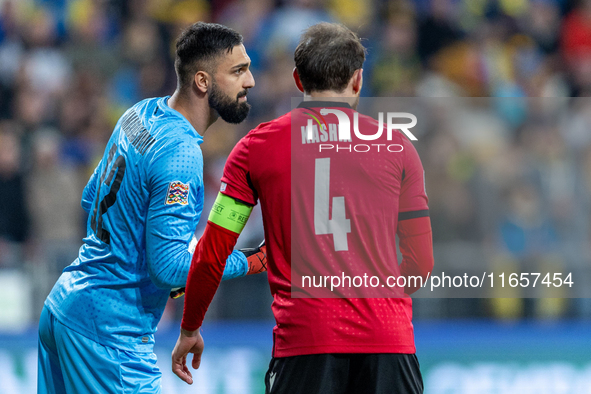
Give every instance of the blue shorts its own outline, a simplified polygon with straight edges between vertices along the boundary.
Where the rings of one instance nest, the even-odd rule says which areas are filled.
[[[161,393],[161,373],[156,364],[156,355],[152,353],[139,353],[120,350],[102,345],[68,328],[58,321],[45,306],[40,317],[39,330],[38,361],[38,394],[77,393]]]

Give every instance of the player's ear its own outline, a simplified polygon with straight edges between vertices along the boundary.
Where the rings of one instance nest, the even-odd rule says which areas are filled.
[[[304,93],[304,89],[300,79],[299,75],[297,71],[297,68],[294,68],[293,71],[293,77],[296,85],[299,90],[303,93]]]
[[[363,69],[359,69],[354,72],[354,73],[351,80],[352,82],[352,89],[354,94],[357,95],[359,94],[362,88],[363,83],[363,79],[362,75],[363,73]]]
[[[211,78],[209,74],[207,72],[203,71],[199,71],[194,75],[194,79],[195,87],[199,93],[204,94],[210,89],[211,83]]]

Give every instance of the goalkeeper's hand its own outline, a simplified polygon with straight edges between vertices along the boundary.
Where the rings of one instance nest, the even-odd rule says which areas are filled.
[[[267,257],[265,241],[264,239],[259,246],[255,248],[247,248],[239,249],[246,257],[248,265],[248,270],[246,275],[256,274],[261,273],[267,271]],[[173,289],[171,290],[170,297],[175,299],[180,297],[185,294],[185,287]]]
[[[248,266],[248,270],[247,275],[256,274],[261,273],[267,271],[267,253],[266,249],[265,240],[263,240],[259,246],[255,248],[249,248],[239,249],[239,251],[246,255]]]

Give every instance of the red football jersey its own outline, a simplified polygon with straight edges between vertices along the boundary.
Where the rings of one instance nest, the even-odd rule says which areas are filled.
[[[292,286],[292,259],[302,260],[305,266],[322,273],[337,267],[352,267],[351,261],[363,261],[349,274],[356,275],[363,269],[373,275],[399,275],[395,238],[398,220],[428,216],[427,197],[425,192],[423,168],[415,148],[401,132],[395,131],[376,141],[361,140],[352,130],[350,139],[339,139],[337,119],[334,115],[318,116],[320,110],[328,108],[343,111],[353,120],[355,111],[346,104],[319,102],[304,102],[297,109],[273,121],[261,124],[241,139],[229,156],[224,170],[221,193],[254,205],[260,200],[268,255],[268,277],[274,301],[272,307],[275,318],[273,357],[280,357],[324,353],[415,353],[412,319],[412,302],[410,298],[361,298],[373,293],[343,291],[339,294],[351,294],[351,298],[317,298],[313,288],[307,293]],[[367,135],[374,134],[379,125],[377,120],[358,114],[358,127]],[[338,214],[341,221],[336,228],[330,222],[338,222]]]

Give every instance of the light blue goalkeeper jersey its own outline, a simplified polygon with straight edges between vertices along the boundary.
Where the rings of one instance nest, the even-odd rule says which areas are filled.
[[[143,100],[129,109],[119,120],[107,145],[102,159],[83,192],[82,206],[89,214],[86,237],[76,260],[64,270],[45,303],[58,320],[72,329],[104,345],[131,351],[152,352],[156,327],[163,313],[171,288],[185,286],[196,241],[193,236],[203,208],[203,160],[200,145],[204,140],[182,115],[167,105],[168,97]],[[236,250],[227,260],[224,279],[245,275],[248,269],[246,257]]]

